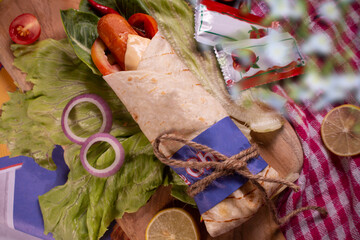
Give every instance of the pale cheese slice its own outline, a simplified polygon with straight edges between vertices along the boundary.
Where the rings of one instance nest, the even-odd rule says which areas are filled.
[[[136,70],[138,65],[145,50],[149,44],[151,40],[137,35],[129,34],[128,36],[126,53],[125,54],[125,70]]]

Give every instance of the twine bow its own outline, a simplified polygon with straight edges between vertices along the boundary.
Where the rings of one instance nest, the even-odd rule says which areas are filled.
[[[292,217],[301,212],[307,210],[314,210],[319,211],[322,215],[326,215],[327,213],[325,209],[317,206],[308,206],[294,210],[283,218],[278,218],[275,205],[266,192],[266,191],[259,181],[270,182],[285,185],[295,191],[299,191],[299,186],[289,181],[282,179],[270,178],[252,174],[247,167],[247,161],[259,155],[256,144],[251,145],[249,148],[242,151],[235,155],[228,157],[209,147],[177,136],[173,134],[163,134],[155,139],[153,143],[154,153],[157,158],[162,162],[167,165],[175,167],[188,168],[199,170],[206,168],[210,168],[214,171],[209,175],[192,184],[188,189],[187,192],[189,196],[193,197],[204,190],[211,182],[220,177],[236,173],[249,179],[259,190],[266,204],[269,208],[276,223],[281,225],[288,221]],[[182,143],[203,152],[211,153],[218,161],[201,162],[189,161],[186,162],[181,160],[167,158],[160,149],[161,141],[174,141]]]

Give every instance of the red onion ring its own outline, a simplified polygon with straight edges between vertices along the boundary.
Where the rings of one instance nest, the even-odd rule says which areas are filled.
[[[101,177],[101,178],[110,176],[116,173],[120,168],[123,164],[125,155],[124,149],[122,145],[116,138],[111,135],[107,133],[97,133],[88,138],[82,146],[80,152],[80,159],[83,166],[89,173],[97,177]],[[106,142],[111,145],[115,152],[115,159],[113,163],[108,167],[104,169],[97,169],[91,166],[88,161],[86,156],[89,149],[95,142]]]
[[[74,98],[66,105],[62,114],[61,125],[65,135],[73,142],[82,145],[88,138],[83,138],[76,135],[72,132],[69,126],[68,121],[69,115],[71,110],[78,104],[84,102],[88,102],[92,103],[98,107],[101,112],[103,118],[103,122],[101,128],[100,126],[99,132],[106,132],[106,133],[110,132],[112,125],[112,112],[106,101],[99,96],[95,94],[83,94]]]

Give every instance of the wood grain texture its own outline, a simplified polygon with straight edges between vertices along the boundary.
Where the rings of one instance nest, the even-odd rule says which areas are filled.
[[[152,217],[160,210],[169,207],[183,207],[192,214],[199,224],[201,232],[201,239],[209,240],[254,239],[285,239],[277,226],[273,221],[266,207],[262,207],[254,217],[238,228],[217,238],[210,237],[207,233],[204,224],[200,222],[200,216],[197,210],[189,206],[184,205],[170,196],[170,187],[158,189],[156,193],[145,206],[135,213],[125,214],[123,218],[118,220],[119,225],[130,238],[136,240],[143,240],[146,227]],[[65,37],[65,33],[62,24],[60,16],[60,9],[77,8],[79,4],[80,0],[3,0],[0,4],[0,52],[0,61],[5,67],[20,89],[24,91],[31,89],[31,84],[27,83],[25,79],[26,75],[12,65],[14,58],[10,49],[12,42],[9,36],[8,28],[12,20],[17,16],[23,13],[32,13],[38,18],[42,28],[40,40],[48,38],[61,39]],[[267,134],[258,134],[252,133],[252,137],[259,143],[260,148],[260,152],[264,159],[284,176],[291,172],[299,172],[302,166],[303,157],[302,148],[295,132],[289,123],[286,121],[284,127],[275,133]]]
[[[21,90],[26,91],[31,89],[31,84],[25,81],[26,77],[20,70],[13,66],[14,57],[10,49],[10,45],[13,43],[9,35],[9,27],[12,20],[19,15],[25,13],[31,13],[37,17],[41,26],[41,34],[39,40],[50,38],[59,39],[66,37],[60,16],[60,9],[78,8],[80,0],[3,0],[0,4],[0,57],[0,61]]]

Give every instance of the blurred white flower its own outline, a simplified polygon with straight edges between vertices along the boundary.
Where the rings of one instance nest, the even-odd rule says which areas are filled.
[[[265,53],[266,57],[272,64],[276,65],[283,66],[290,63],[292,60],[292,58],[294,50],[293,48],[294,46],[282,40],[280,33],[276,31],[271,31],[268,36],[267,44],[265,48]]]
[[[291,91],[296,93],[291,95],[295,100],[304,102],[309,101],[313,103],[312,107],[314,110],[318,110],[322,109],[326,106],[338,102],[342,102],[352,93],[357,100],[360,101],[360,73],[356,74],[352,73],[337,73],[326,76],[324,76],[317,72],[311,71],[304,74],[300,85],[288,84],[287,87],[291,89]]]
[[[349,93],[350,92],[345,89],[343,89],[339,88],[341,79],[334,78],[337,76],[335,75],[328,77],[329,81],[328,82],[328,86],[327,91],[324,92],[324,94],[328,101],[328,103],[331,103],[339,101],[344,100]]]
[[[305,84],[308,89],[316,94],[320,92],[326,91],[329,85],[328,80],[325,78],[320,74],[316,72],[307,72],[303,77],[304,84]]]
[[[302,89],[298,89],[300,90],[297,90],[297,96],[299,100],[303,102],[310,101],[316,96],[314,92],[312,91]]]
[[[270,8],[271,15],[276,18],[278,17],[283,18],[281,17],[286,17],[296,19],[300,18],[304,15],[305,10],[303,6],[299,0],[268,0],[267,2]]]
[[[315,110],[320,110],[324,108],[330,104],[338,102],[343,102],[349,92],[338,89],[337,86],[338,86],[337,81],[327,81],[327,86],[326,90],[322,92],[322,93],[319,97],[315,102],[313,106],[314,111]],[[330,80],[331,77],[328,77],[327,80]]]
[[[317,99],[311,107],[313,110],[318,111],[319,111],[329,105],[330,102],[328,98],[327,99],[327,95],[323,95],[319,98],[317,98]]]
[[[269,44],[268,44],[266,48],[266,54],[269,59],[271,59],[271,61],[274,65],[278,65],[282,66],[286,64],[288,60],[287,59],[287,51],[292,50],[285,45],[280,42],[273,42]]]
[[[359,75],[351,74],[334,74],[330,76],[330,80],[333,84],[334,87],[338,89],[338,91],[347,91],[345,92],[351,91],[360,86],[360,77]]]
[[[302,51],[306,54],[316,53],[318,54],[327,55],[331,54],[333,46],[332,40],[329,38],[327,34],[319,32],[320,33],[315,33],[311,35],[310,36],[302,45]]]
[[[341,14],[339,8],[335,2],[333,1],[329,1],[320,5],[318,12],[320,16],[332,21],[336,21],[340,19],[341,18]]]

